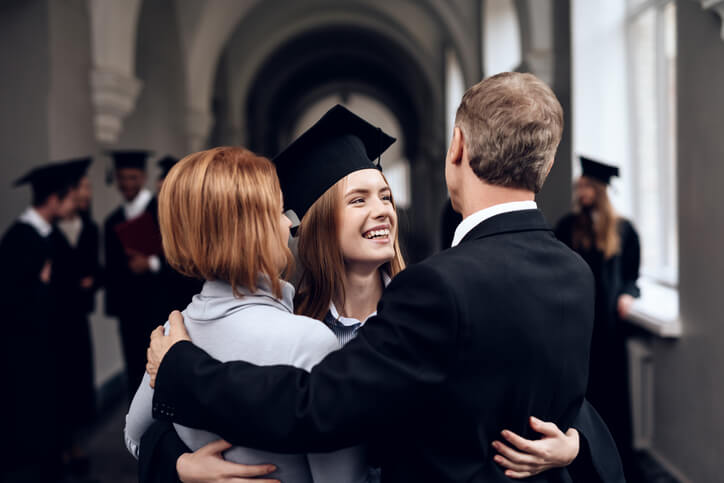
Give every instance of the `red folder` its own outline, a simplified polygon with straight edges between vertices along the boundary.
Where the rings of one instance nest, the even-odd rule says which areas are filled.
[[[142,215],[125,222],[118,224],[114,228],[125,251],[132,251],[140,253],[146,256],[157,255],[162,254],[162,242],[159,228],[151,214],[145,211]]]

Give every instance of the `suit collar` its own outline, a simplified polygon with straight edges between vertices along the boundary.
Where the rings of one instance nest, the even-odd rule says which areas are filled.
[[[471,240],[483,238],[490,236],[504,233],[530,231],[552,231],[539,209],[530,209],[505,213],[494,216],[483,221],[476,226],[465,235],[461,241],[461,244]]]

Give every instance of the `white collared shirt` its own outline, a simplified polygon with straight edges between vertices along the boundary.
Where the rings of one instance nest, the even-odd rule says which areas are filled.
[[[341,316],[336,308],[334,302],[330,302],[329,311],[334,319],[341,324],[347,327],[353,326],[357,324],[360,325],[364,324],[367,320],[375,316],[378,313],[375,311],[370,314],[363,320],[359,320],[355,318],[349,317]],[[388,286],[391,281],[390,276],[386,272],[382,271],[382,277],[384,288]]]
[[[144,188],[138,194],[132,201],[123,203],[123,208],[126,220],[131,220],[141,215],[146,209],[153,196],[149,190]],[[155,255],[150,255],[148,259],[150,271],[153,273],[158,273],[161,268],[160,258]]]
[[[47,221],[32,207],[28,207],[19,217],[19,221],[30,225],[44,238],[50,235],[52,231],[52,225]]]
[[[146,209],[153,196],[149,190],[144,188],[138,194],[132,201],[123,203],[123,208],[126,220],[131,220],[141,215]]]
[[[61,220],[57,223],[58,229],[62,232],[72,247],[76,247],[83,228],[83,222],[81,216],[75,216],[74,218]]]
[[[476,212],[463,219],[456,229],[454,235],[451,247],[457,246],[462,240],[473,228],[481,223],[485,220],[494,216],[505,213],[533,209],[537,209],[537,205],[535,201],[529,200],[527,201],[520,201],[497,204]]]

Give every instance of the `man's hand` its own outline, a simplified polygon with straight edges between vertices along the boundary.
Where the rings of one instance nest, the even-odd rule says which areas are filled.
[[[185,483],[223,483],[228,482],[241,483],[245,482],[262,483],[280,483],[277,479],[259,479],[254,477],[266,475],[276,470],[275,466],[270,464],[258,465],[246,465],[229,462],[223,459],[221,453],[230,448],[231,444],[223,440],[217,440],[204,446],[193,453],[185,453],[178,458],[176,468],[180,480]]]
[[[149,348],[147,350],[147,361],[146,370],[150,376],[150,384],[153,389],[155,386],[156,376],[163,358],[170,348],[176,343],[183,340],[191,340],[189,335],[185,328],[183,321],[183,317],[179,311],[173,311],[169,316],[169,331],[168,335],[164,335],[164,330],[162,326],[157,327],[151,334],[151,340]]]
[[[146,272],[150,270],[149,257],[146,256],[138,252],[132,250],[128,250],[127,252],[129,269],[135,274],[141,274]]]
[[[503,437],[520,451],[517,451],[498,441],[493,441],[493,447],[500,453],[493,458],[498,464],[506,468],[505,475],[511,478],[519,479],[535,475],[552,468],[565,467],[572,463],[578,454],[580,442],[578,432],[573,428],[569,429],[564,435],[554,423],[541,421],[534,417],[530,417],[530,425],[536,431],[544,436],[539,440],[527,440],[508,430],[502,432]]]
[[[623,294],[619,296],[618,301],[617,307],[619,315],[622,319],[627,319],[631,309],[635,301],[634,297],[628,294]]]
[[[48,259],[44,264],[39,274],[39,278],[41,282],[45,284],[49,284],[51,280],[52,270],[52,262]]]

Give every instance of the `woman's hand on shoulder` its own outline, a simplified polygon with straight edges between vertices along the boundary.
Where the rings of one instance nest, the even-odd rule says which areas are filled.
[[[261,479],[257,477],[266,475],[276,470],[276,467],[270,464],[256,465],[246,465],[234,463],[224,460],[222,453],[230,448],[231,444],[223,440],[217,440],[206,445],[192,453],[185,453],[178,458],[176,467],[179,478],[183,483],[224,483],[228,482],[241,483],[245,482],[254,483],[280,483],[274,479]]]
[[[553,468],[565,467],[572,463],[578,454],[580,442],[578,433],[573,427],[564,434],[553,422],[544,422],[534,417],[530,417],[531,428],[543,436],[538,440],[528,440],[508,430],[501,431],[502,436],[512,447],[499,441],[494,441],[493,446],[498,453],[494,458],[497,463],[506,469],[505,475],[511,478],[519,479],[532,476]]]

